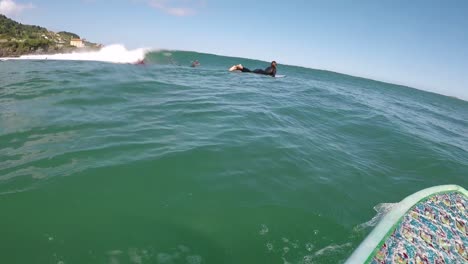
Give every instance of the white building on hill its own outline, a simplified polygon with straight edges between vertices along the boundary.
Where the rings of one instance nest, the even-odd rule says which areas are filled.
[[[73,38],[72,38],[70,42],[70,45],[73,46],[80,48],[86,47],[85,46],[85,45],[83,41],[84,40]]]

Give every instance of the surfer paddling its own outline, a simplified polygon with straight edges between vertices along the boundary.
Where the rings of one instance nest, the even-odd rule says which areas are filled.
[[[256,69],[252,71],[241,64],[235,65],[230,68],[229,71],[238,71],[250,73],[260,74],[264,75],[268,75],[274,77],[276,76],[277,66],[277,65],[276,61],[272,61],[271,64],[271,66],[266,68],[265,70],[261,69]]]
[[[196,67],[200,66],[200,62],[197,60],[196,60],[192,62],[191,67]]]

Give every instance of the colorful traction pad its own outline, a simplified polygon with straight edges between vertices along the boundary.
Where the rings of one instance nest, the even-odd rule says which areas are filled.
[[[366,262],[374,264],[392,263],[403,264],[431,264],[468,263],[468,198],[463,194],[456,192],[450,193],[436,194],[424,199],[411,208],[395,226],[394,231],[386,239],[378,251]]]

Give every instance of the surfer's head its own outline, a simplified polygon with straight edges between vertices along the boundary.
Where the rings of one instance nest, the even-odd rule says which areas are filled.
[[[272,67],[276,68],[277,64],[276,61],[272,61],[271,64]]]

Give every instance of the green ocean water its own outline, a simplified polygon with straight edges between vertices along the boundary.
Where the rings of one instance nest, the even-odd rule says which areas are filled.
[[[148,53],[145,66],[77,61],[0,61],[0,263],[257,263],[342,263],[372,229],[370,221],[376,214],[373,207],[382,203],[395,203],[422,188],[451,183],[468,188],[468,102],[410,88],[324,71],[281,65],[277,72],[288,77],[277,79],[263,76],[226,72],[231,65],[241,63],[252,69],[267,67],[266,62],[187,52],[164,51]],[[199,59],[202,67],[190,68],[190,60]]]

